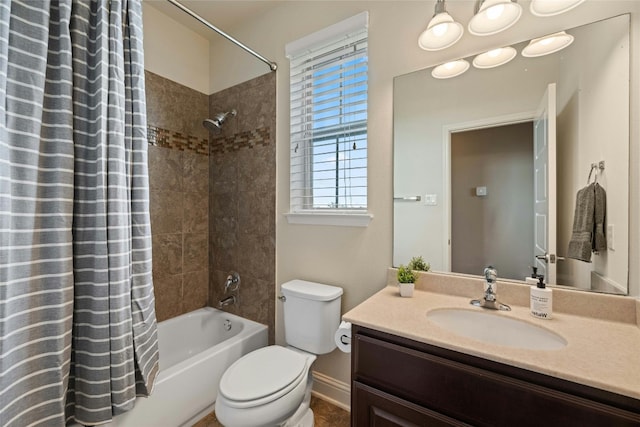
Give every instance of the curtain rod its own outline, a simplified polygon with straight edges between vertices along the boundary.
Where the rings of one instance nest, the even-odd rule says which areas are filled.
[[[269,60],[253,50],[241,42],[226,33],[215,26],[199,15],[176,0],[166,0],[170,3],[180,9],[223,37],[235,44],[260,60],[268,65],[271,71],[275,71],[277,68],[277,64]]]

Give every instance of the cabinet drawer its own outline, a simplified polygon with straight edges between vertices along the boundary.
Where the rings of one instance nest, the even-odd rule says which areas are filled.
[[[356,334],[353,357],[353,379],[408,401],[461,421],[479,426],[639,426],[640,415],[509,377],[430,354],[367,336]]]
[[[416,426],[443,427],[468,427],[468,425],[414,404],[403,400],[358,382],[354,382],[352,389],[353,406],[352,411],[352,427],[367,427],[371,426],[382,427],[401,426],[405,427]]]

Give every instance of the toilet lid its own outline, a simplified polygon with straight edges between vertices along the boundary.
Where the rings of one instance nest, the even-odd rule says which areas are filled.
[[[280,346],[269,346],[254,351],[244,356],[232,364],[223,375],[220,382],[220,393],[229,400],[237,402],[246,402],[255,401],[260,399],[262,404],[275,399],[287,393],[297,385],[304,376],[306,371],[307,359],[304,355]]]

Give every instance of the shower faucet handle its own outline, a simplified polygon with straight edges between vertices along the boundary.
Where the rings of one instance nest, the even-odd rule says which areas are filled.
[[[240,285],[240,278],[239,273],[238,273],[234,271],[227,276],[225,283],[225,293],[229,292],[233,292],[237,291]]]

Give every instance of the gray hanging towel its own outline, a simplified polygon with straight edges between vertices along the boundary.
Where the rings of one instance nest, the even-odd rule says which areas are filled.
[[[605,232],[606,212],[606,191],[596,182],[594,185],[594,236],[592,250],[595,252],[601,252],[607,250],[607,245]]]
[[[576,203],[574,217],[573,231],[569,243],[567,257],[587,262],[591,262],[591,252],[598,251],[606,250],[606,240],[604,232],[604,227],[606,204],[606,195],[604,190],[598,183],[592,183],[578,191],[576,198]]]

